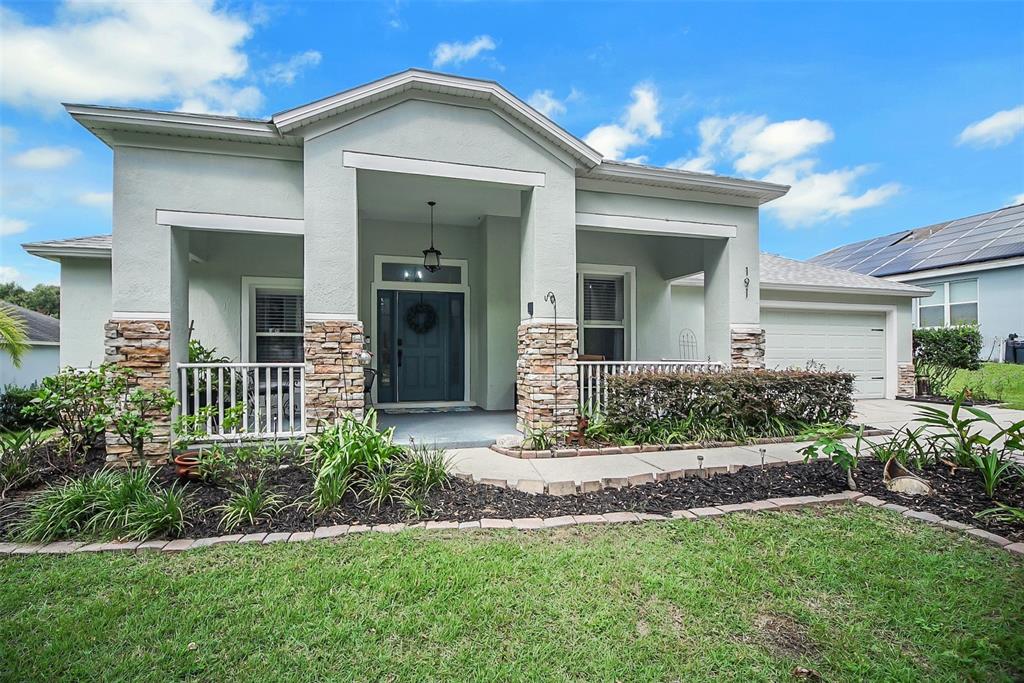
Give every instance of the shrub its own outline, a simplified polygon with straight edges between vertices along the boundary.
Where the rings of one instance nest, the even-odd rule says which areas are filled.
[[[658,438],[678,432],[716,439],[725,436],[744,438],[797,433],[804,425],[825,422],[845,424],[852,412],[853,375],[841,372],[777,371],[762,370],[718,373],[643,373],[609,377],[606,410],[607,419],[613,429],[631,436],[643,438],[652,435]]]
[[[102,470],[85,477],[49,487],[26,501],[27,513],[17,527],[17,536],[24,541],[45,542],[84,534],[104,538],[117,538],[129,540],[144,540],[162,533],[179,533],[183,529],[187,501],[184,492],[174,487],[159,490],[154,484],[154,472],[144,468],[130,470]]]
[[[154,418],[169,413],[176,403],[173,391],[167,387],[153,390],[133,385],[133,373],[125,368],[109,372],[109,382],[107,390],[113,400],[110,409],[110,427],[133,451],[138,460],[144,459],[144,443],[154,436]]]
[[[7,492],[20,487],[37,479],[39,474],[35,463],[37,453],[43,448],[44,435],[40,432],[27,429],[16,431],[0,430],[0,499],[4,498]]]
[[[39,396],[40,390],[38,386],[28,387],[20,387],[13,385],[8,385],[3,388],[0,394],[0,429],[17,430],[30,428],[41,429],[52,425],[51,420],[45,415],[31,415],[27,410],[33,400]]]
[[[944,395],[947,387],[957,370],[978,370],[980,366],[980,357],[983,341],[978,325],[961,325],[951,327],[918,329],[913,331],[914,355],[917,372],[928,379],[931,393],[935,395]]]
[[[844,472],[847,480],[847,488],[852,491],[858,490],[853,473],[858,464],[858,457],[863,441],[863,427],[858,431],[854,449],[851,449],[840,439],[849,432],[843,425],[825,424],[813,429],[810,433],[814,441],[810,444],[800,449],[799,452],[804,455],[805,462],[820,457],[827,457]]]
[[[49,419],[62,432],[62,447],[72,461],[84,450],[92,447],[103,433],[110,419],[113,400],[111,393],[112,376],[116,369],[113,365],[105,364],[94,370],[82,372],[67,368],[54,375],[43,379],[39,394],[25,411],[32,417]]]

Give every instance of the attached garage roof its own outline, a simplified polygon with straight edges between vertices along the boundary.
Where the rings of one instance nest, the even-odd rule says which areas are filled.
[[[857,273],[796,260],[769,253],[760,253],[760,271],[761,285],[763,289],[818,292],[856,293],[918,297],[930,295],[931,291],[916,286],[899,283]],[[703,285],[703,274],[678,279],[674,284],[695,285]]]

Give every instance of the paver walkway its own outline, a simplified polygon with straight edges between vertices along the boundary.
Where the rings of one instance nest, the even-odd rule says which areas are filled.
[[[452,471],[458,474],[472,475],[475,480],[503,480],[513,487],[520,481],[551,483],[574,481],[578,486],[584,482],[652,475],[657,478],[659,474],[684,469],[711,468],[722,471],[744,465],[760,465],[761,459],[760,448],[765,450],[765,464],[802,461],[804,457],[796,451],[805,444],[785,443],[647,453],[525,460],[502,455],[487,448],[469,448],[450,451]],[[854,421],[876,427],[894,429],[912,422],[919,406],[913,402],[879,399],[856,401]],[[1024,411],[985,407],[1002,424],[1024,419]],[[994,431],[991,427],[982,431]]]

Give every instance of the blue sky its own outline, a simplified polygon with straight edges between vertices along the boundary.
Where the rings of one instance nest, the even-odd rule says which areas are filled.
[[[229,113],[260,117],[414,66],[496,80],[611,157],[792,183],[791,195],[762,211],[762,249],[801,259],[846,242],[1024,201],[1024,3],[820,3],[697,4],[400,2],[347,4],[206,2],[138,3],[106,0],[55,4],[2,2],[0,75],[0,216],[0,279],[30,284],[56,281],[57,266],[22,253],[21,242],[110,232],[111,152],[62,112],[60,100]]]

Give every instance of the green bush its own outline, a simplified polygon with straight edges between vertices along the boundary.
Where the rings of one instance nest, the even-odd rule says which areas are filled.
[[[918,373],[928,379],[930,390],[933,395],[944,395],[950,381],[958,370],[978,370],[981,366],[979,357],[983,342],[980,330],[977,325],[961,325],[949,327],[920,329],[914,330],[913,337],[915,366]]]
[[[807,425],[825,422],[845,424],[852,413],[853,375],[841,372],[779,371],[762,370],[715,373],[643,373],[609,377],[606,410],[606,418],[612,430],[640,442],[716,441],[793,435]]]
[[[0,429],[19,430],[31,428],[36,429],[41,429],[52,425],[52,421],[45,415],[35,415],[26,410],[34,399],[39,396],[40,390],[39,386],[27,387],[20,387],[13,385],[4,386],[0,395]]]
[[[62,449],[71,461],[97,443],[110,420],[113,401],[111,387],[115,366],[108,364],[89,371],[77,371],[71,368],[62,369],[58,374],[44,378],[38,395],[26,410],[31,417],[49,418],[62,434]]]

